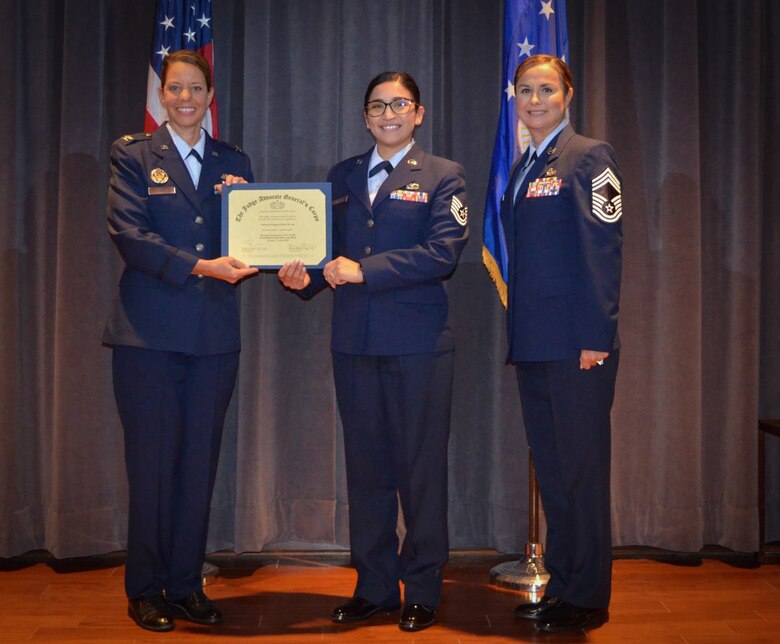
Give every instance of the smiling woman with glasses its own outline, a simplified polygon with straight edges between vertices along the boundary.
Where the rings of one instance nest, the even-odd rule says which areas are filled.
[[[448,303],[443,281],[452,274],[468,238],[467,211],[464,172],[460,164],[425,153],[413,140],[414,129],[422,124],[425,112],[416,82],[405,72],[384,72],[370,81],[364,100],[364,123],[376,143],[366,152],[335,165],[327,178],[332,182],[335,258],[321,270],[308,271],[299,261],[285,265],[278,273],[282,284],[307,298],[328,287],[335,288],[331,343],[337,400],[344,430],[352,559],[358,579],[353,598],[335,609],[330,617],[336,623],[354,623],[399,609],[401,601],[400,582],[404,584],[404,608],[399,621],[401,630],[418,631],[433,625],[440,600],[443,567],[448,557],[447,512],[447,450],[452,392],[454,340],[448,321]],[[406,530],[401,550],[396,532],[399,497]]]
[[[368,116],[376,118],[382,116],[386,111],[389,106],[393,113],[401,115],[407,114],[417,103],[413,99],[407,98],[395,98],[388,102],[380,100],[372,100],[366,104],[365,109]]]

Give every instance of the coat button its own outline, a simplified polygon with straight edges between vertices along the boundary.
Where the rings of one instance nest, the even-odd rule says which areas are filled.
[[[198,252],[203,252],[205,248],[205,245],[201,243],[199,243],[195,245],[195,250]]]
[[[373,219],[368,219],[367,221],[367,225],[370,229],[371,228],[373,227],[375,222],[374,221]]]
[[[201,216],[199,215],[194,218],[194,222],[197,224],[203,224],[204,222],[204,218]]]
[[[365,256],[366,255],[370,255],[372,250],[370,246],[366,246],[364,249]]]

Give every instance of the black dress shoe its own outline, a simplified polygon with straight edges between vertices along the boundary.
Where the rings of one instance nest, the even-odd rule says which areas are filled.
[[[514,613],[516,617],[527,619],[537,620],[562,602],[557,598],[544,595],[539,602],[526,603],[517,606]]]
[[[198,624],[209,625],[217,625],[223,623],[223,617],[221,612],[217,607],[201,590],[194,592],[189,596],[179,600],[167,600],[174,614],[181,615],[190,621]]]
[[[435,623],[436,619],[436,608],[418,604],[409,604],[404,607],[399,623],[399,629],[406,631],[419,631],[429,627]]]
[[[536,624],[537,629],[550,632],[570,632],[596,628],[607,622],[609,618],[608,609],[588,609],[575,606],[564,601],[560,601],[557,606],[544,614]]]
[[[169,608],[161,593],[157,593],[149,595],[142,596],[129,600],[128,609],[128,614],[135,622],[140,627],[150,631],[161,632],[172,631],[175,627],[173,617]]]
[[[367,619],[379,612],[383,612],[388,614],[398,609],[401,605],[383,606],[378,606],[360,597],[353,597],[346,603],[334,609],[331,615],[331,620],[336,623],[352,623],[362,621]]]

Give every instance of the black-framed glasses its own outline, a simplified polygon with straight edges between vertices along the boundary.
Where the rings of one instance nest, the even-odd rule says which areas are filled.
[[[380,100],[373,100],[366,103],[365,108],[367,114],[372,117],[377,117],[382,116],[385,112],[388,105],[393,113],[401,115],[407,114],[416,104],[414,100],[407,98],[396,98],[389,102],[385,102]]]

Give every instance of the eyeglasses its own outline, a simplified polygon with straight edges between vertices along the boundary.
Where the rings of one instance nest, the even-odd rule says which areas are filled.
[[[367,114],[372,117],[378,117],[384,114],[388,105],[393,113],[401,115],[407,114],[416,104],[414,100],[407,98],[396,98],[389,102],[385,102],[380,100],[373,100],[366,103],[365,108]]]

